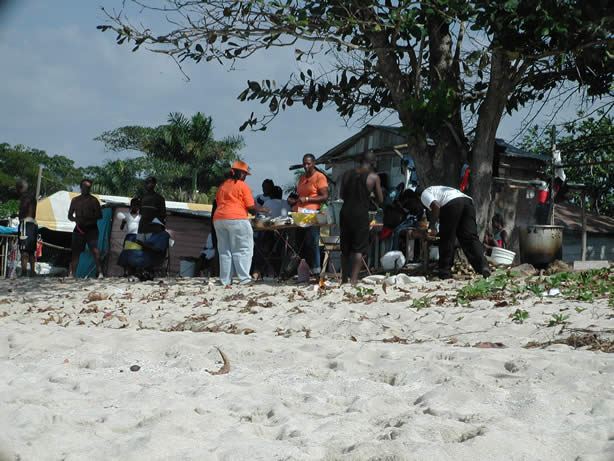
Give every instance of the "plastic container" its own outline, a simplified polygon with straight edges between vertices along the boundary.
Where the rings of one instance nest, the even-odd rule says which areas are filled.
[[[195,270],[196,266],[196,262],[192,260],[186,259],[180,259],[180,267],[179,276],[182,277],[194,277]]]
[[[515,252],[510,251],[499,247],[493,247],[492,250],[492,254],[491,256],[494,261],[499,264],[509,265],[512,264],[515,257]]]
[[[294,212],[290,214],[296,225],[300,225],[305,218],[307,216],[303,213]]]
[[[537,195],[537,202],[540,203],[544,203],[547,201],[548,195],[548,190],[538,190]]]

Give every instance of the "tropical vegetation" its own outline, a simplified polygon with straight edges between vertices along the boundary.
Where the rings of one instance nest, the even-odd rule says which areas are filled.
[[[525,105],[567,98],[570,93],[582,100],[611,99],[614,70],[614,15],[608,0],[585,1],[581,0],[435,0],[389,1],[373,0],[299,1],[259,0],[247,2],[216,0],[197,2],[178,0],[126,1],[120,10],[104,10],[109,20],[98,29],[116,33],[116,43],[169,55],[180,65],[186,60],[236,65],[236,60],[261,57],[277,47],[291,47],[299,64],[295,73],[289,68],[287,79],[278,84],[272,79],[250,80],[237,97],[243,101],[259,101],[269,108],[262,117],[251,114],[241,128],[264,129],[272,119],[297,103],[317,111],[332,105],[342,117],[365,122],[386,110],[397,115],[407,135],[410,155],[414,158],[419,176],[424,185],[442,184],[458,186],[462,163],[471,163],[472,191],[482,229],[486,222],[490,195],[495,136],[504,112],[513,113]],[[429,145],[427,138],[435,139],[435,146]]]

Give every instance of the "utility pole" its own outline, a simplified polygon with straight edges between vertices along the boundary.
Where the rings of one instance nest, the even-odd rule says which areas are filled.
[[[41,165],[39,165],[39,169],[37,181],[36,192],[35,198],[38,200],[40,193],[41,183],[43,166]]]
[[[555,162],[556,140],[556,127],[554,124],[552,127],[552,149],[551,153],[552,157],[551,164],[551,174],[550,197],[551,204],[550,209],[550,225],[554,225],[554,209],[555,205],[554,201],[555,187]]]

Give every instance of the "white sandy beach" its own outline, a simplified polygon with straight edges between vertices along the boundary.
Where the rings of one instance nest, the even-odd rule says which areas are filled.
[[[606,296],[585,303],[558,295],[543,298],[524,290],[514,302],[509,293],[497,299],[480,299],[463,306],[456,303],[457,289],[468,284],[462,280],[387,287],[375,286],[360,299],[350,286],[314,290],[313,286],[259,284],[246,288],[209,286],[201,279],[172,279],[143,283],[114,278],[100,281],[64,281],[52,278],[0,280],[0,460],[587,460],[614,460],[614,354],[561,344],[525,349],[529,342],[544,343],[569,336],[572,331],[614,331],[614,310]],[[223,367],[218,348],[226,355],[231,370],[226,374],[209,374]],[[528,312],[522,323],[511,318],[517,310]],[[554,314],[566,319],[549,328]]]

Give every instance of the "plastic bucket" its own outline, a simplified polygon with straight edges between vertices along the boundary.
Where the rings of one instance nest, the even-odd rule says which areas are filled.
[[[492,258],[496,263],[501,264],[508,265],[512,264],[515,257],[515,252],[510,251],[499,247],[493,247],[492,250]]]
[[[537,195],[537,202],[540,203],[545,203],[548,197],[548,190],[538,190]]]
[[[194,274],[196,266],[196,262],[190,260],[180,259],[180,267],[179,276],[182,277],[194,277]]]

